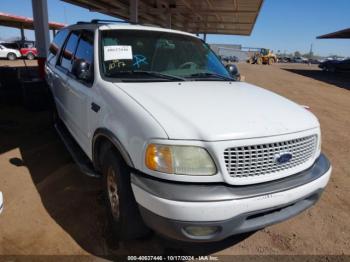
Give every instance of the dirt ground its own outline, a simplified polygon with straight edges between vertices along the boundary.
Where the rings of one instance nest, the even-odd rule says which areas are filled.
[[[142,240],[117,243],[110,241],[106,227],[102,197],[98,180],[87,177],[80,173],[52,127],[48,112],[30,112],[19,106],[0,105],[0,189],[4,195],[4,211],[0,216],[0,255],[91,255],[107,258],[114,255],[150,255],[161,254],[184,255],[236,255],[241,254],[258,255],[277,254],[350,255],[350,92],[350,78],[343,76],[326,75],[314,66],[287,64],[268,66],[249,65],[242,63],[239,68],[246,81],[276,92],[300,104],[309,106],[319,119],[322,127],[322,144],[323,150],[332,162],[333,170],[331,180],[320,201],[312,208],[292,219],[256,232],[232,237],[219,243],[194,245],[173,242],[154,235]],[[8,61],[0,61],[0,65],[8,64]],[[17,61],[11,65],[19,65],[23,62]]]

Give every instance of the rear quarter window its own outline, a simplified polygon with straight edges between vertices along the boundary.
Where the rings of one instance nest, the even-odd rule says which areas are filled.
[[[49,61],[58,54],[59,51],[66,39],[69,32],[67,29],[64,29],[59,31],[50,45],[49,50],[49,54],[48,59]]]
[[[69,72],[70,72],[72,68],[73,58],[74,54],[75,54],[79,38],[80,31],[72,31],[68,39],[64,48],[63,47],[62,53],[58,62],[58,66],[59,65],[63,68]]]

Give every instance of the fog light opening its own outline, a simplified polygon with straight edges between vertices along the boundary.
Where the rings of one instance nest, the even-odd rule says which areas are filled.
[[[219,232],[221,228],[217,226],[187,226],[182,229],[188,234],[188,235],[196,237],[206,237],[211,236]]]

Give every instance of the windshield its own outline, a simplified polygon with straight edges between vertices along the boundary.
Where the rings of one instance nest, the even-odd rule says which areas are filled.
[[[199,39],[193,37],[180,34],[152,31],[130,30],[102,30],[101,47],[101,61],[102,72],[105,77],[114,78],[118,78],[122,80],[134,80],[139,78],[143,79],[152,78],[162,78],[163,81],[184,81],[188,80],[209,79],[220,81],[232,80],[231,76],[217,57],[209,47]]]

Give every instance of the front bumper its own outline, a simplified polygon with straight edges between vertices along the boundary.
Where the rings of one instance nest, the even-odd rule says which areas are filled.
[[[316,203],[328,182],[331,172],[331,165],[325,156],[321,154],[312,167],[302,172],[286,178],[270,182],[246,186],[235,186],[219,184],[197,184],[177,183],[153,179],[143,175],[132,174],[132,188],[142,216],[146,224],[155,231],[168,237],[185,241],[217,241],[235,234],[252,231],[283,221],[296,215]],[[192,235],[184,229],[190,227],[205,227],[216,228],[215,232],[205,236]]]

